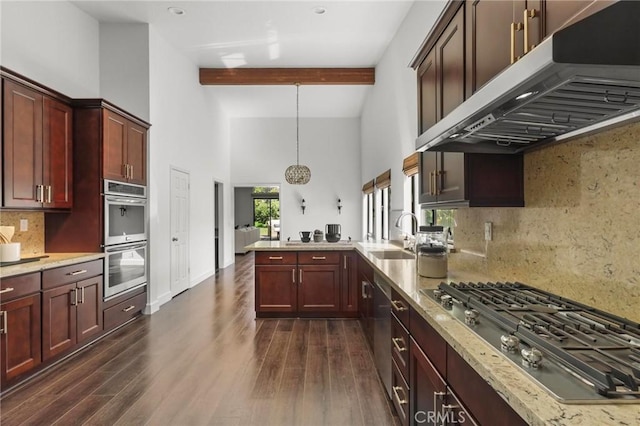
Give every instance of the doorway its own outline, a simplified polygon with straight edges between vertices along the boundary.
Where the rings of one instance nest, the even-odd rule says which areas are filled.
[[[215,267],[215,273],[219,273],[220,266],[222,259],[221,247],[223,246],[222,242],[225,240],[222,237],[223,229],[220,225],[224,223],[222,219],[223,211],[223,188],[222,183],[214,180],[214,245]]]
[[[280,240],[280,212],[279,187],[254,187],[252,191],[253,207],[253,221],[256,227],[260,228],[260,240]]]
[[[171,270],[170,275],[170,285],[172,297],[188,289],[190,280],[189,271],[189,225],[190,209],[189,205],[190,195],[190,176],[188,172],[172,167],[170,174],[171,178],[170,199],[170,216],[171,251],[170,266]]]

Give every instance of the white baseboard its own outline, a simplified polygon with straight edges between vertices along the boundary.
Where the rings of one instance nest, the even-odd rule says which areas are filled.
[[[213,269],[202,274],[196,278],[192,278],[190,284],[190,288],[192,288],[199,284],[205,280],[215,275],[215,269]]]
[[[150,315],[158,311],[162,305],[171,301],[172,297],[170,290],[161,295],[155,300],[147,304],[144,310],[143,309],[143,314]]]

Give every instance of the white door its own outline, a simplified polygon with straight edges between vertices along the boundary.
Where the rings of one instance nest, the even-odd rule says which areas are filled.
[[[171,206],[171,223],[170,227],[171,235],[171,291],[173,297],[189,288],[189,211],[189,174],[185,172],[171,168],[171,188],[170,192]]]

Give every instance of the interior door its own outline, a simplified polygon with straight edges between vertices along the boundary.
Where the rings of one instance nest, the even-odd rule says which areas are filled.
[[[174,296],[188,289],[190,280],[189,273],[189,216],[190,212],[189,205],[189,174],[183,171],[171,168],[171,190],[170,194],[171,214],[170,228],[171,238],[171,293]]]

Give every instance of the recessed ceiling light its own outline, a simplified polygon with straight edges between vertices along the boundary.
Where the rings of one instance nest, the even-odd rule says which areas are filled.
[[[170,13],[178,16],[186,14],[186,12],[184,9],[177,7],[170,7],[166,10]]]
[[[321,6],[317,6],[312,9],[315,14],[320,15],[324,14],[328,11],[327,10],[325,7]]]

